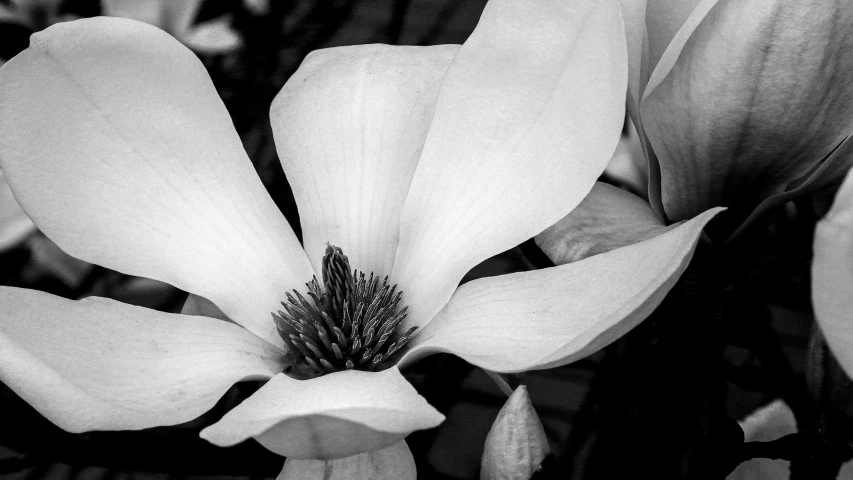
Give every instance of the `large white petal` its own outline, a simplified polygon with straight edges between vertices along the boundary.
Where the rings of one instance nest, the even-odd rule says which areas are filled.
[[[0,163],[19,202],[37,225],[64,250],[75,257],[133,275],[160,280],[210,299],[235,321],[271,342],[280,342],[270,316],[286,290],[302,286],[314,273],[293,233],[263,187],[203,66],[191,52],[164,32],[148,25],[125,19],[102,17],[57,25],[33,36],[31,47],[2,67],[0,82]]]
[[[441,80],[458,47],[454,45],[431,47],[398,47],[383,45],[362,45],[315,51],[307,57],[276,98],[271,108],[271,119],[278,153],[298,204],[305,249],[316,271],[320,271],[326,242],[341,247],[354,268],[384,276],[391,273],[399,235],[400,211],[414,174],[432,116]]]
[[[492,0],[486,7],[476,29],[457,54],[444,78],[430,131],[402,213],[400,238],[393,277],[407,295],[410,325],[424,325],[445,304],[465,273],[479,262],[531,238],[564,216],[582,200],[607,164],[617,145],[624,118],[627,66],[625,36],[619,5],[614,1],[530,1]]]
[[[412,348],[400,361],[400,369],[431,353],[450,352],[484,369],[501,372],[516,372],[564,365],[590,354],[616,340],[643,320],[656,308],[687,266],[704,225],[721,209],[712,209],[672,230],[651,239],[572,263],[545,269],[480,279],[462,285],[447,305],[411,343]]]
[[[287,458],[283,468],[276,480],[415,480],[417,476],[414,459],[405,441],[402,440],[390,446],[379,450],[366,452],[343,458],[327,460],[316,460]]]
[[[846,179],[838,193],[829,212],[818,224],[815,231],[813,264],[812,265],[812,296],[816,319],[822,330],[827,343],[847,374],[853,378],[853,173],[848,173]]]
[[[396,443],[413,431],[438,426],[445,417],[427,403],[404,378],[396,367],[377,373],[352,370],[333,373],[308,380],[295,380],[283,374],[276,376],[253,395],[229,412],[218,422],[202,431],[200,436],[219,446],[231,446],[253,437],[270,450],[284,456],[301,459],[324,459],[348,457],[360,453],[384,448]]]
[[[36,291],[0,286],[0,380],[51,421],[69,431],[140,429],[189,421],[209,409],[233,383],[246,379],[270,378],[281,371],[283,352],[237,325],[208,318],[169,314],[95,297],[73,301]]]

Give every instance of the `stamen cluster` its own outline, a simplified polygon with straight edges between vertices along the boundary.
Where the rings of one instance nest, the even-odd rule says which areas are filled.
[[[350,268],[348,259],[338,247],[328,245],[323,260],[323,287],[315,276],[307,285],[310,302],[296,290],[286,293],[287,302],[281,302],[284,309],[272,314],[279,333],[291,353],[314,369],[318,375],[349,369],[376,371],[388,366],[387,361],[409,341],[417,327],[412,327],[400,335],[396,329],[406,317],[407,307],[398,308],[403,292],[396,291],[397,285],[389,286],[387,275],[382,281],[372,273],[367,278],[363,272]]]

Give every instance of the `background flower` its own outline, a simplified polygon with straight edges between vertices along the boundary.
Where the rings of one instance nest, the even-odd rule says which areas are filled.
[[[847,139],[851,132],[853,88],[848,73],[853,66],[853,37],[846,34],[853,23],[851,10],[835,2],[803,1],[746,2],[709,0],[686,2],[625,0],[624,5],[633,55],[629,107],[642,137],[650,168],[649,198],[657,213],[672,221],[688,219],[713,206],[731,207],[719,224],[721,242],[769,209],[800,195],[837,183],[851,164]]]

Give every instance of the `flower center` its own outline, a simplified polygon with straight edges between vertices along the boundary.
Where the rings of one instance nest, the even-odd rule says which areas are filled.
[[[272,314],[280,335],[291,353],[300,361],[312,368],[316,376],[343,370],[354,369],[376,371],[390,366],[387,361],[409,341],[417,327],[411,327],[403,333],[398,333],[397,328],[406,317],[407,307],[398,308],[403,294],[396,290],[397,285],[389,286],[387,275],[382,281],[372,273],[367,278],[363,272],[351,269],[347,257],[340,248],[327,244],[322,266],[323,286],[314,277],[306,284],[311,301],[307,300],[296,290],[286,293],[287,302],[281,302],[284,309]]]

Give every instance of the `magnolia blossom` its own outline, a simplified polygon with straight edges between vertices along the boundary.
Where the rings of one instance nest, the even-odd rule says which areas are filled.
[[[203,0],[101,0],[103,15],[127,18],[144,22],[158,27],[170,34],[195,51],[208,54],[225,53],[239,48],[242,43],[241,36],[230,27],[230,17],[226,15],[196,24],[195,21]],[[254,7],[264,7],[256,2],[248,2]]]
[[[437,426],[444,417],[415,392],[398,370],[433,352],[449,352],[490,371],[514,372],[562,365],[599,349],[648,315],[671,287],[693,249],[704,221],[696,220],[614,254],[547,269],[458,283],[471,267],[534,236],[570,212],[589,191],[615,149],[622,124],[627,68],[624,33],[619,7],[608,1],[569,2],[492,0],[466,44],[429,47],[356,46],[321,50],[309,56],[274,101],[270,112],[277,149],[297,201],[304,238],[301,244],[263,188],[203,67],[191,52],[159,29],[127,19],[95,18],[59,25],[33,36],[30,48],[0,68],[0,161],[16,198],[39,228],[73,256],[122,272],[167,282],[194,294],[191,301],[211,316],[168,314],[96,297],[73,302],[40,292],[0,287],[0,379],[49,419],[68,431],[138,429],[189,421],[209,409],[233,383],[248,379],[269,379],[257,392],[200,434],[217,445],[230,446],[251,438],[287,458],[283,479],[334,473],[335,478],[414,478],[414,464],[403,439],[410,431]],[[335,312],[352,307],[351,268],[389,280],[403,296],[390,312],[405,316],[387,332],[391,343],[411,334],[405,349],[365,365],[359,358],[334,358],[361,335],[359,355],[376,342]],[[387,307],[384,290],[375,296]]]
[[[641,136],[649,171],[648,199],[657,215],[670,221],[687,220],[714,206],[730,207],[721,225],[722,241],[738,233],[761,213],[794,197],[838,182],[852,162],[850,135],[853,130],[853,58],[853,10],[840,2],[788,0],[749,1],[733,0],[622,0],[629,48],[630,75],[628,108]]]

